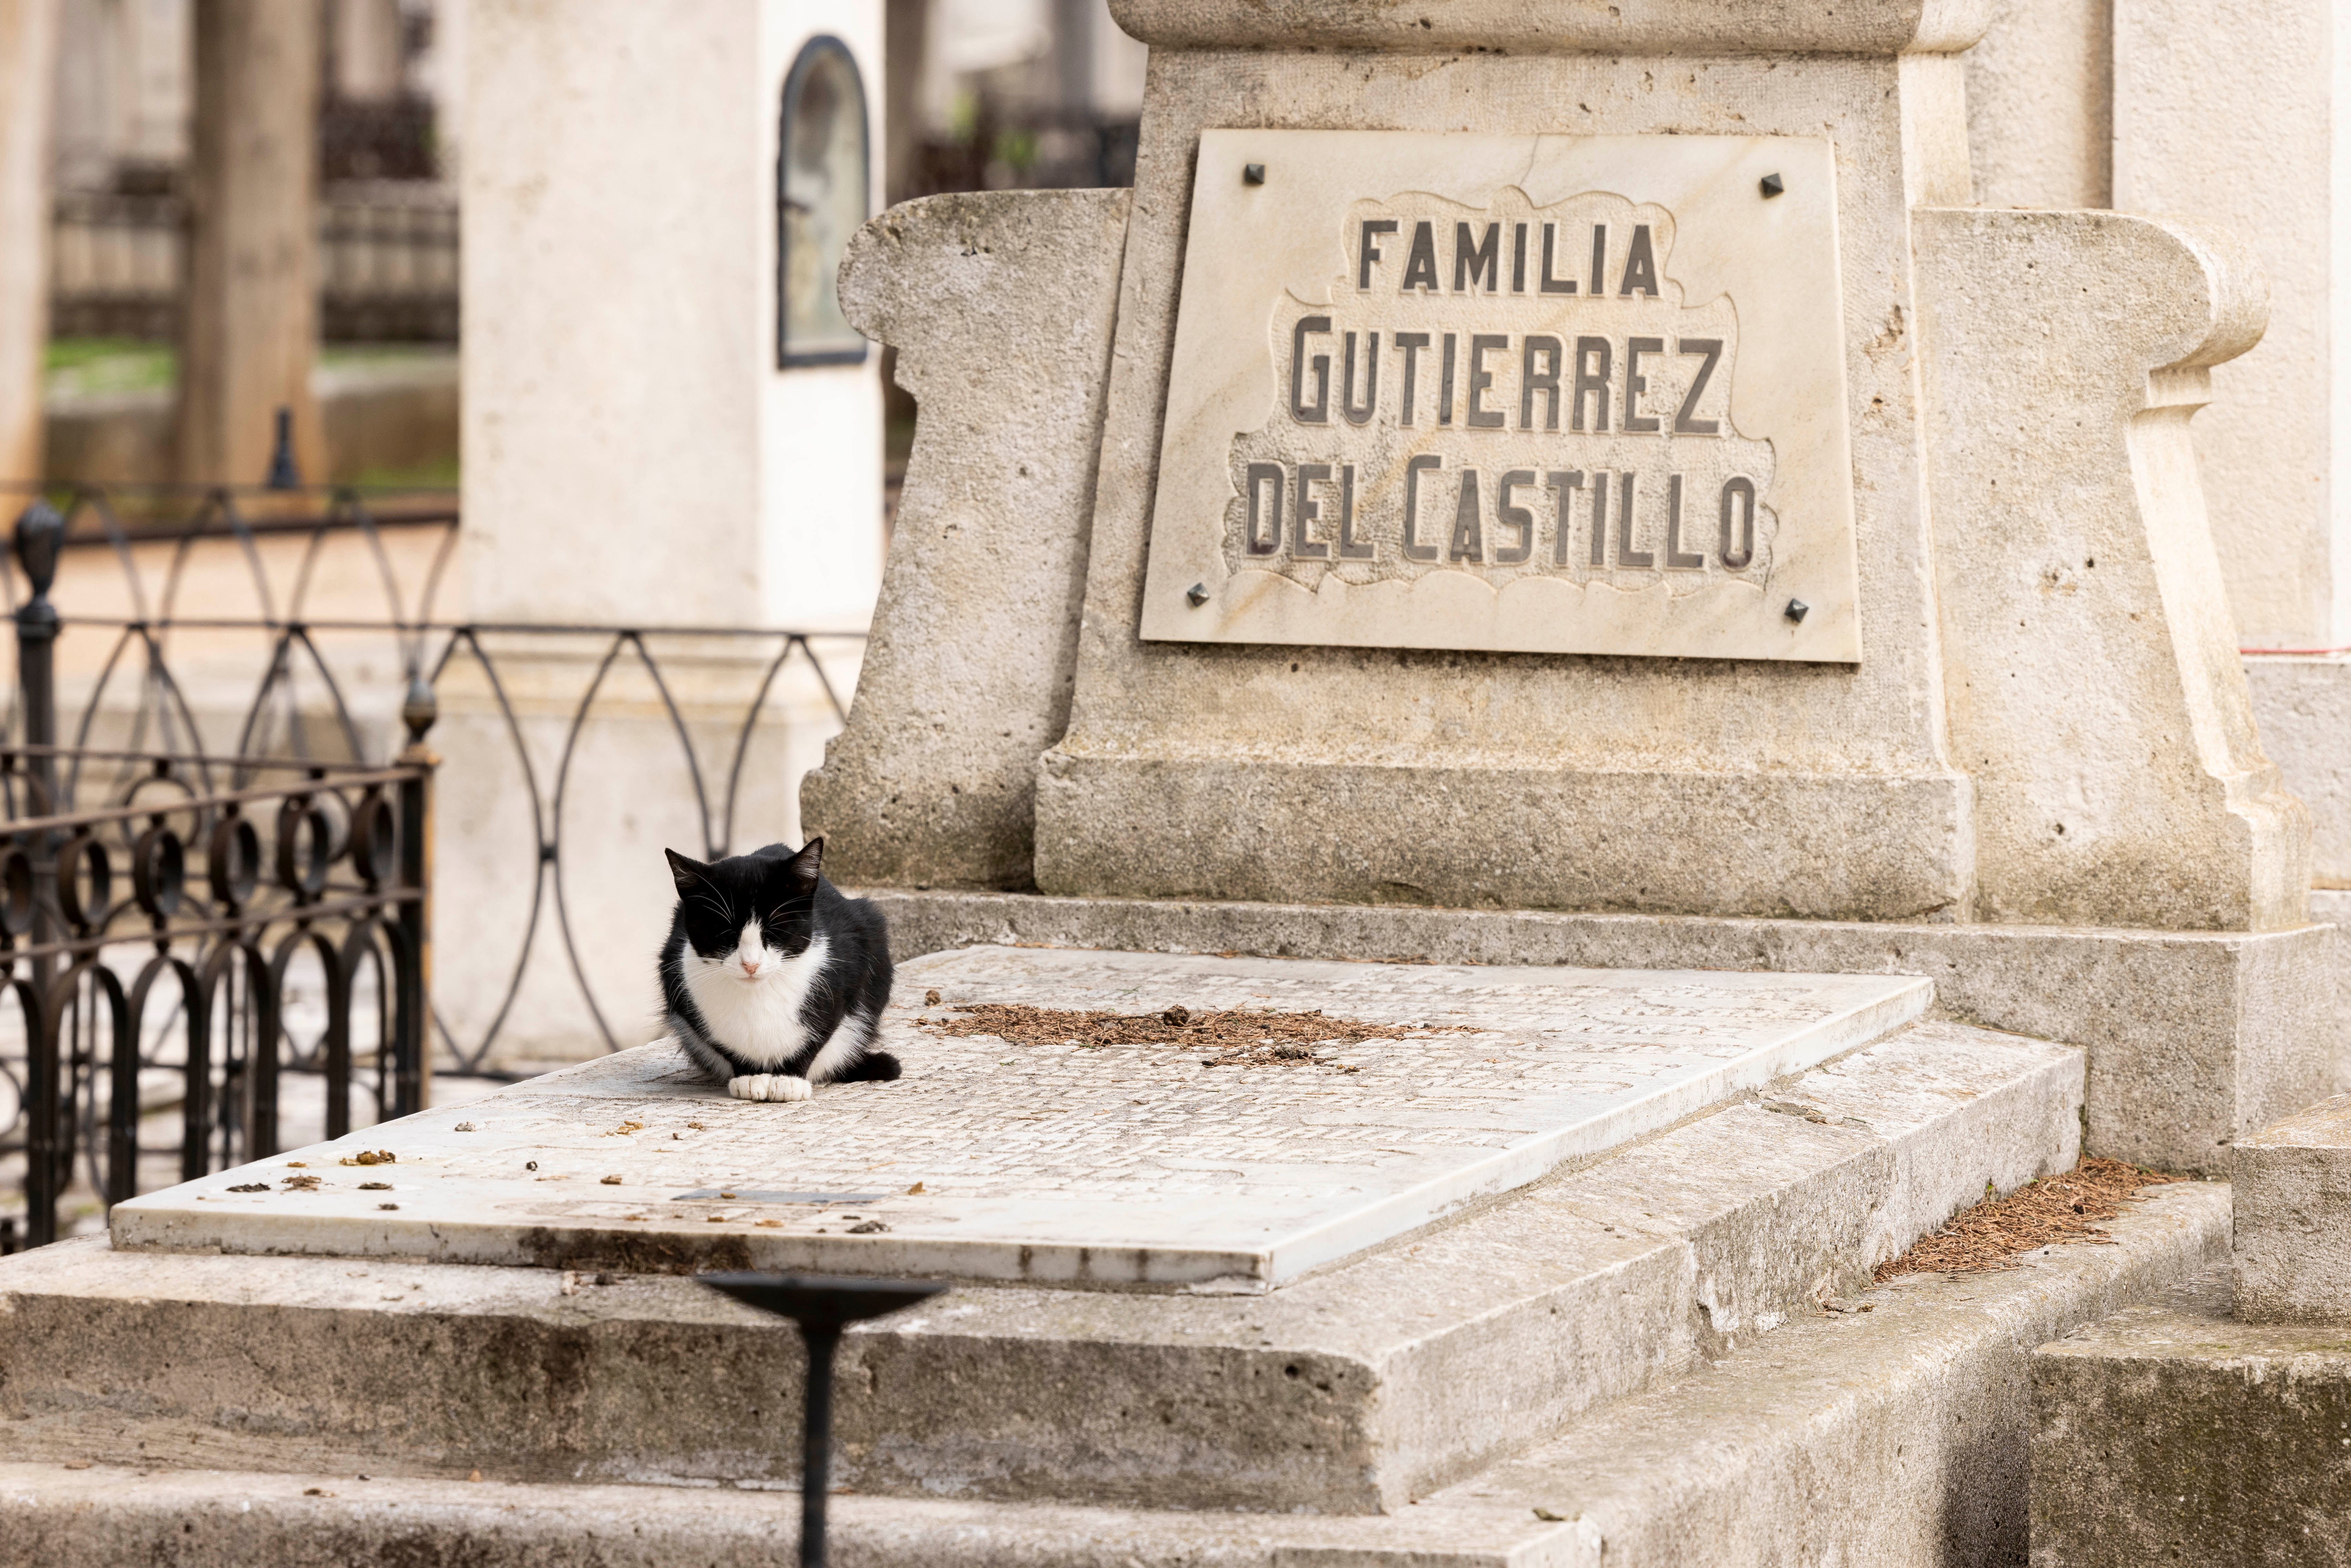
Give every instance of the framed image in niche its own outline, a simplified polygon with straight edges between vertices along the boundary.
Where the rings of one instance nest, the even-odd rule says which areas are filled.
[[[839,306],[835,279],[847,243],[871,214],[870,128],[862,76],[848,47],[836,37],[819,36],[803,46],[786,78],[781,103],[776,191],[778,277],[777,361],[778,368],[863,362],[871,345],[847,321]]]

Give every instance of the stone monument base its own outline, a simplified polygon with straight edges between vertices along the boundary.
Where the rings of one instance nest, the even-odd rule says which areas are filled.
[[[2025,1553],[2028,1350],[2226,1253],[2226,1189],[2192,1183],[2162,1188],[2107,1226],[2117,1245],[2053,1248],[2005,1273],[1909,1277],[1821,1301],[1796,1301],[1775,1333],[1710,1357],[1657,1357],[1640,1389],[1556,1427],[1533,1411],[1497,1415],[1516,1452],[1466,1464],[1384,1512],[1229,1511],[1183,1492],[1207,1466],[1362,1468],[1365,1433],[1346,1408],[1375,1406],[1381,1378],[1469,1367],[1489,1389],[1512,1383],[1514,1346],[1487,1342],[1473,1323],[1438,1324],[1426,1355],[1405,1347],[1440,1301],[1426,1270],[1400,1257],[1396,1292],[1363,1302],[1389,1315],[1401,1354],[1383,1369],[1354,1361],[1348,1322],[1255,1316],[1266,1298],[1185,1301],[1219,1323],[1165,1324],[1141,1344],[1088,1311],[1132,1301],[983,1290],[948,1297],[925,1322],[884,1322],[848,1337],[839,1379],[845,1492],[831,1501],[835,1560],[881,1568],[1588,1568],[1759,1562],[2022,1562]],[[0,1537],[55,1568],[169,1560],[183,1568],[338,1568],[353,1562],[462,1562],[487,1568],[581,1563],[762,1567],[790,1556],[799,1353],[791,1335],[679,1279],[570,1280],[554,1271],[122,1254],[93,1237],[0,1262]],[[903,1418],[878,1425],[881,1406],[913,1400],[958,1416],[915,1459],[938,1465],[924,1488],[885,1481]],[[1262,1437],[1249,1452],[1214,1442],[1182,1414],[1206,1409]],[[1546,1333],[1557,1357],[1573,1357],[1604,1320],[1595,1311]],[[1844,1131],[1768,1112],[1751,1116],[1793,1140]],[[1074,1454],[1081,1501],[1037,1496]],[[1763,1233],[1727,1218],[1718,1238],[1761,1247]],[[1426,1434],[1426,1419],[1399,1411],[1397,1427]]]
[[[0,1530],[66,1565],[142,1560],[304,1563],[467,1552],[485,1565],[579,1560],[625,1541],[630,1563],[771,1561],[794,1500],[801,1355],[795,1333],[680,1276],[712,1262],[936,1270],[963,1276],[949,1297],[848,1334],[835,1380],[841,1556],[870,1563],[1408,1568],[1792,1560],[2012,1560],[2022,1552],[2029,1347],[2161,1291],[2226,1247],[2225,1188],[2168,1186],[2110,1227],[2116,1245],[2051,1249],[1996,1275],[1873,1282],[1874,1270],[1960,1209],[2077,1159],[2085,1105],[2082,1051],[1934,1016],[1935,987],[1917,977],[1376,964],[983,946],[909,960],[883,1033],[909,1076],[825,1089],[804,1105],[737,1103],[637,1051],[117,1206],[113,1232],[0,1261]],[[1155,1045],[1028,1043],[924,1030],[989,1003],[1150,1013],[1179,1001],[1397,1023],[1402,1034],[1233,1066]],[[1290,935],[1209,908],[1190,929],[1264,946],[1410,940],[1414,911],[1258,911]],[[893,894],[904,947],[951,906]],[[1463,917],[1452,928],[1499,947],[1540,928]],[[1285,1268],[1296,1235],[1345,1243]],[[985,905],[998,922],[1058,900]]]

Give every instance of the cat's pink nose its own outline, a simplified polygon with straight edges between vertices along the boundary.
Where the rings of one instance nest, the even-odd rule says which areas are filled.
[[[759,968],[758,961],[750,959],[739,960],[742,970],[746,977],[756,977]]]

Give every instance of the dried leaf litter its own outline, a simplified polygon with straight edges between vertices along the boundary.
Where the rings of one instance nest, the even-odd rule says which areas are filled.
[[[1440,1033],[1479,1032],[1465,1026],[1382,1023],[1329,1018],[1322,1011],[1192,1010],[1179,1005],[1158,1012],[1129,1015],[1105,1010],[1060,1010],[1017,1004],[956,1004],[946,1017],[918,1018],[920,1026],[936,1034],[955,1038],[986,1036],[1020,1046],[1075,1045],[1089,1049],[1106,1046],[1169,1045],[1197,1053],[1209,1065],[1266,1065],[1311,1062],[1317,1045],[1346,1046],[1368,1040],[1426,1038]]]
[[[2020,1268],[2019,1255],[2048,1245],[2074,1243],[2116,1244],[2095,1222],[2116,1218],[2142,1187],[2188,1179],[2156,1173],[2120,1161],[2085,1156],[2073,1170],[2031,1182],[2005,1197],[1990,1199],[1966,1209],[1898,1257],[1876,1267],[1875,1277],[1879,1282],[1907,1273],[1988,1271]]]

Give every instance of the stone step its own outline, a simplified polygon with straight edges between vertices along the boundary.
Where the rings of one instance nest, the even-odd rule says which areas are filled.
[[[2129,1308],[2041,1347],[2032,1357],[2032,1518],[2034,1568],[2112,1568],[2154,1563],[2297,1564],[2301,1568],[2351,1566],[2351,1298],[2342,1298],[2335,1321],[2247,1322],[2232,1311],[2229,1270],[2217,1268],[2183,1282],[2158,1301]]]
[[[1347,1513],[1401,1507],[1603,1402],[1656,1386],[1867,1282],[1869,1269],[1969,1202],[2074,1160],[2082,1092],[2082,1055],[2067,1047],[1931,1021],[1442,1224],[1262,1296],[1186,1295],[984,1285],[848,1335],[837,1398],[841,1480],[866,1493]],[[517,1479],[779,1483],[796,1475],[797,1335],[674,1275],[613,1277],[375,1259],[275,1258],[120,1251],[94,1238],[0,1261],[0,1457],[303,1472],[321,1469]]]
[[[2017,1270],[1959,1277],[1908,1277],[1802,1313],[1770,1338],[1604,1410],[1503,1463],[1383,1516],[1187,1512],[854,1494],[831,1500],[833,1560],[867,1568],[1603,1568],[1832,1563],[1860,1568],[2022,1562],[2025,1530],[2026,1361],[2032,1345],[2139,1299],[2226,1255],[2228,1189],[2201,1184],[2162,1187],[2107,1226],[2116,1245],[2057,1247],[2025,1256]],[[641,1568],[682,1563],[745,1568],[787,1560],[796,1535],[797,1497],[771,1483],[696,1488],[417,1479],[319,1462],[303,1470],[176,1470],[128,1467],[116,1456],[78,1469],[51,1460],[0,1462],[0,1540],[48,1568],[95,1568],[165,1560],[183,1568],[338,1568],[353,1562],[465,1562],[471,1568],[541,1568],[555,1562]]]

